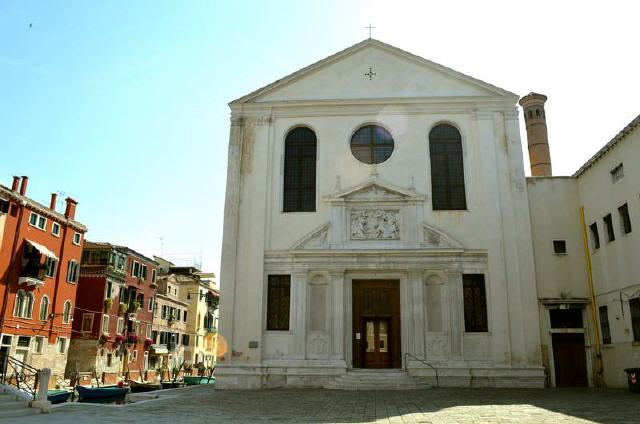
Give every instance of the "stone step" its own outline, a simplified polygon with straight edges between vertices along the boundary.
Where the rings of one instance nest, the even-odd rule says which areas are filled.
[[[402,390],[423,389],[432,388],[431,384],[424,380],[409,376],[406,372],[395,370],[350,370],[345,374],[340,376],[323,386],[328,389],[353,390]]]

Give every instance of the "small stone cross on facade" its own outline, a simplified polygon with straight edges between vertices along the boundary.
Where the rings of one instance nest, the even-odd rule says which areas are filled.
[[[369,71],[363,75],[369,78],[371,81],[373,78],[373,76],[377,75],[375,74],[377,73],[373,72],[372,67],[369,67]]]

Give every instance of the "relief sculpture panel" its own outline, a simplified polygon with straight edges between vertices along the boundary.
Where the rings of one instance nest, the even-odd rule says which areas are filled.
[[[396,240],[400,239],[399,221],[399,210],[366,209],[360,210],[350,210],[349,214],[350,218],[350,236],[351,240]]]

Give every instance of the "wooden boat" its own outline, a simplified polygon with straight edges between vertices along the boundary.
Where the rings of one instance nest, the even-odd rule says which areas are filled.
[[[129,387],[132,393],[148,392],[161,389],[162,385],[159,383],[152,383],[138,382],[131,380],[129,382]]]
[[[106,386],[95,388],[86,387],[78,385],[76,388],[81,399],[95,399],[115,397],[119,396],[123,396],[129,392],[129,387]]]
[[[161,382],[161,385],[162,389],[166,389],[183,387],[184,385],[185,384],[181,381],[163,381],[165,382]]]
[[[62,403],[67,401],[71,395],[72,395],[73,391],[63,390],[49,390],[47,396],[47,400],[53,404],[57,404]]]
[[[189,386],[194,385],[198,385],[215,384],[216,379],[212,375],[211,377],[201,376],[186,376],[185,375],[184,380],[185,385]]]

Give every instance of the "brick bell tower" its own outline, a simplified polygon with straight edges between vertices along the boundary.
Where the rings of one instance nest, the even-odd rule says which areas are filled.
[[[532,176],[552,176],[552,168],[549,148],[545,109],[544,105],[547,99],[545,95],[532,92],[521,98],[519,102],[523,109],[527,134],[528,147],[530,162]]]

